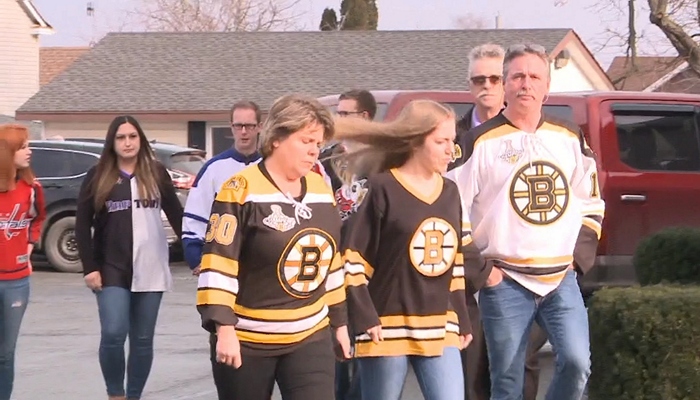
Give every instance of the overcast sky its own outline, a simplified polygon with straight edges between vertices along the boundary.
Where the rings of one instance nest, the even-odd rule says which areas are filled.
[[[568,0],[568,4],[558,7],[553,4],[558,0],[377,0],[379,11],[379,30],[389,30],[454,29],[457,18],[468,13],[484,18],[493,28],[496,16],[500,13],[503,28],[573,28],[582,38],[605,69],[614,56],[624,54],[624,49],[618,46],[609,46],[601,50],[605,37],[606,26],[620,31],[627,22],[612,11],[602,11],[594,5],[601,2],[628,3],[620,0]],[[42,46],[85,46],[94,38],[98,39],[108,31],[119,29],[124,12],[145,0],[92,0],[96,13],[92,19],[86,15],[87,0],[32,0],[40,12],[57,31],[54,35],[42,37]],[[322,12],[325,7],[339,7],[340,0],[300,0],[299,11],[304,13],[303,24],[305,30],[317,30]],[[642,45],[642,50],[650,54],[668,51],[659,30],[648,22],[648,14],[640,10],[638,17],[638,30],[655,39],[656,46]]]

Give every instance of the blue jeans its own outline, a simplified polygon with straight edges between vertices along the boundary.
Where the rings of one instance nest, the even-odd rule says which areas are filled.
[[[16,345],[19,334],[21,324],[29,300],[30,290],[29,277],[19,279],[4,281],[0,281],[0,396],[0,400],[10,400],[11,394],[13,389],[14,375],[14,360]]]
[[[361,379],[362,400],[400,400],[403,389],[409,362],[412,366],[425,400],[464,400],[464,393],[463,374],[459,349],[455,347],[446,347],[442,356],[433,357],[411,356],[377,357],[365,357],[357,358]]]
[[[359,368],[358,360],[353,358],[353,359],[341,362],[336,361],[335,374],[335,389],[336,395],[335,400],[361,400]]]
[[[487,345],[491,379],[491,400],[522,400],[526,350],[531,326],[535,320],[547,333],[555,355],[555,373],[545,398],[549,400],[580,400],[584,392],[590,372],[590,352],[589,329],[587,313],[577,281],[575,272],[571,269],[565,276],[559,287],[544,297],[538,296],[508,277],[504,277],[503,281],[495,286],[482,288],[479,295],[479,303]]]
[[[101,329],[101,337],[99,351],[99,360],[107,390],[108,396],[125,396],[130,399],[139,399],[144,388],[151,369],[153,358],[153,342],[157,318],[163,292],[132,292],[125,288],[109,286],[96,293]],[[129,353],[128,364],[125,360],[125,354],[124,345],[128,334],[129,340]],[[124,387],[125,370],[127,377],[127,387],[125,392]]]

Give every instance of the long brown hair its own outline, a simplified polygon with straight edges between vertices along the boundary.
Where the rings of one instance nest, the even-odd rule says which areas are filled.
[[[7,191],[15,189],[16,180],[19,179],[31,185],[35,181],[35,176],[30,167],[18,169],[15,164],[14,159],[16,152],[22,148],[29,139],[29,134],[28,130],[25,126],[18,124],[5,124],[0,126],[0,191]]]
[[[99,211],[104,205],[109,195],[119,178],[119,171],[117,154],[115,150],[116,133],[121,125],[128,123],[135,127],[139,137],[140,143],[135,172],[139,194],[144,199],[155,199],[160,197],[160,180],[156,166],[157,161],[154,153],[140,125],[133,116],[117,116],[111,123],[108,129],[105,141],[105,146],[96,167],[96,172],[92,179],[91,189],[94,200],[95,211]]]
[[[420,99],[409,102],[395,119],[389,122],[380,122],[357,118],[335,117],[335,139],[345,143],[349,150],[336,157],[343,161],[332,163],[337,175],[346,183],[352,175],[361,176],[366,176],[401,166],[407,162],[413,154],[415,149],[421,146],[424,142],[426,137],[447,119],[455,119],[455,114],[452,109],[440,103],[430,100]],[[336,170],[345,163],[343,170]]]

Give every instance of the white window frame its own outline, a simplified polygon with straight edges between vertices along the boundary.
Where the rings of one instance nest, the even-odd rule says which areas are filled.
[[[213,150],[213,129],[218,128],[230,128],[230,122],[206,122],[205,135],[205,150],[207,153],[207,159],[214,157]]]

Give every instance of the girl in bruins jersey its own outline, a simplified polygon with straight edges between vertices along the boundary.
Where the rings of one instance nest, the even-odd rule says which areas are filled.
[[[333,328],[345,359],[350,357],[349,337],[347,332],[343,264],[338,248],[341,224],[331,190],[321,175],[310,171],[317,160],[321,143],[333,137],[333,120],[327,109],[314,99],[292,95],[279,98],[271,108],[260,135],[262,161],[239,172],[222,185],[213,204],[205,242],[198,284],[197,305],[205,329],[218,335],[216,361],[236,368],[230,375],[235,400],[269,400],[276,380],[284,400],[328,400],[334,397],[334,369],[335,359],[329,325]]]
[[[413,366],[424,397],[429,400],[462,400],[464,396],[460,351],[471,342],[471,327],[466,306],[460,197],[456,184],[442,177],[453,156],[455,133],[455,116],[453,111],[436,102],[425,100],[415,100],[407,105],[396,120],[386,123],[344,118],[336,119],[336,138],[365,145],[360,149],[347,153],[348,168],[352,171],[370,172],[367,192],[356,213],[350,217],[341,245],[344,256],[350,325],[356,340],[355,355],[359,360],[362,395],[363,400],[399,400],[409,363]]]

